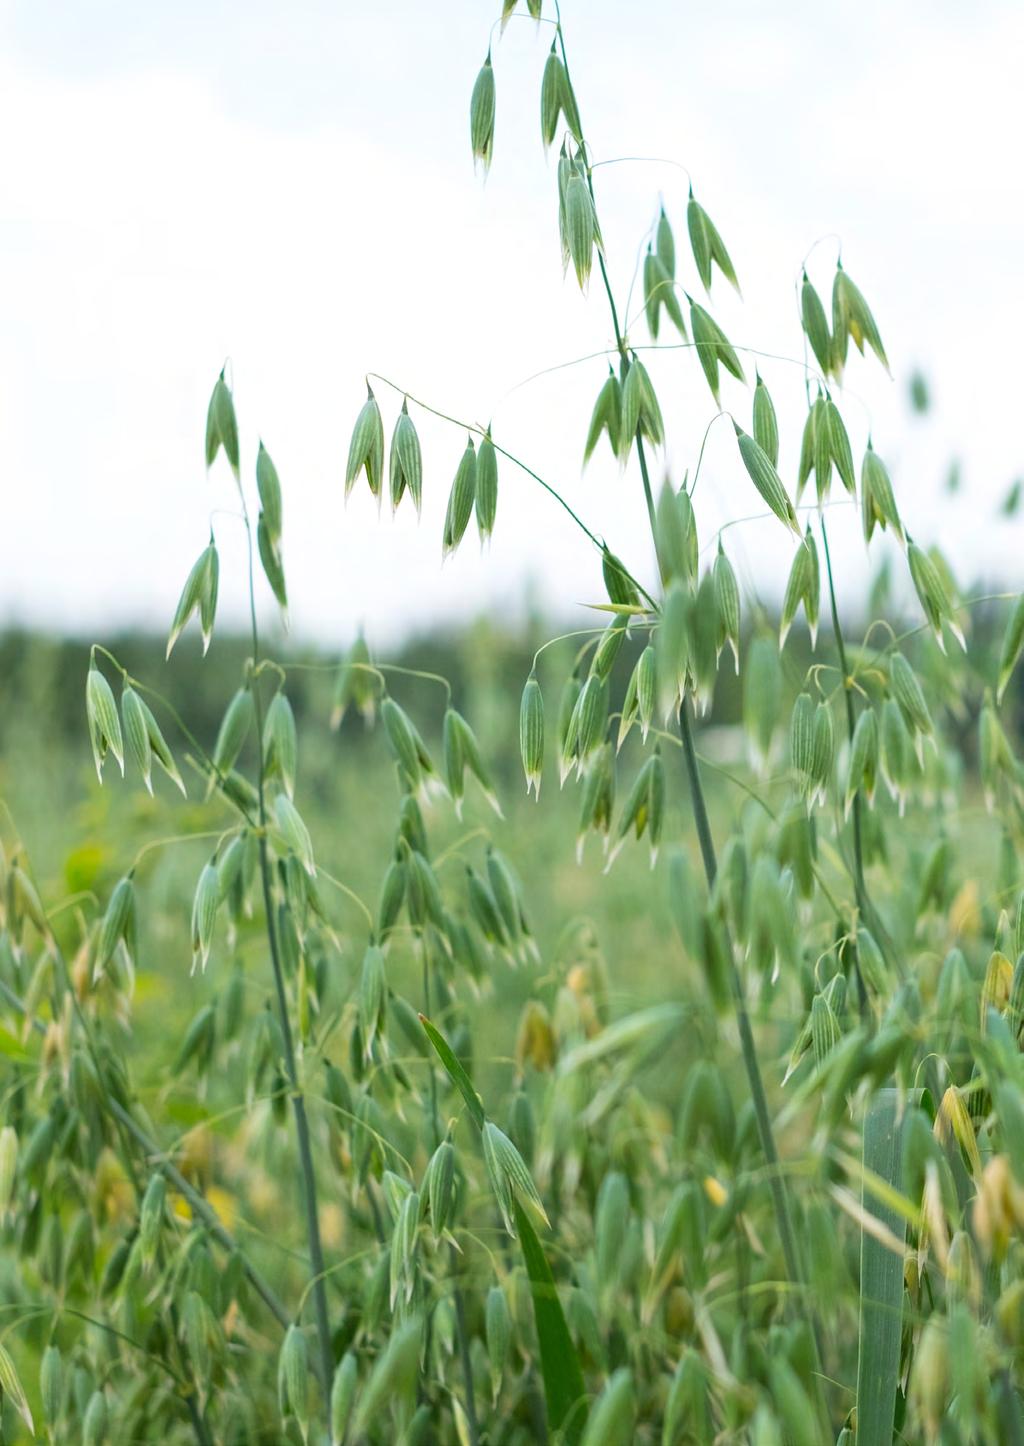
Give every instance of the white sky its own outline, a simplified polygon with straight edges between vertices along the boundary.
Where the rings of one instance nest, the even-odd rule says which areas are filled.
[[[296,631],[343,645],[361,618],[381,642],[432,619],[522,607],[525,583],[557,611],[602,596],[595,554],[533,482],[503,465],[496,540],[482,558],[474,536],[440,569],[444,503],[465,434],[417,416],[425,452],[425,518],[378,516],[363,489],[343,507],[344,460],[367,369],[381,372],[453,416],[494,425],[495,438],[552,481],[634,567],[651,567],[638,478],[602,458],[581,478],[579,463],[590,406],[606,370],[599,359],[508,394],[528,373],[607,346],[610,326],[598,285],[587,300],[561,278],[553,164],[539,142],[539,83],[551,31],[517,19],[494,46],[499,109],[494,165],[486,186],[472,173],[467,101],[498,1],[348,0],[174,0],[0,0],[0,430],[4,499],[0,544],[0,622],[36,622],[94,635],[126,622],[166,627],[187,570],[205,542],[210,508],[234,506],[226,468],[205,477],[202,448],[206,398],[224,358],[231,356],[248,478],[262,434],[285,487],[284,551]],[[901,507],[917,540],[946,546],[964,581],[984,570],[1020,586],[1020,524],[993,521],[996,504],[1021,466],[1018,346],[1023,301],[1020,70],[1024,56],[1024,5],[983,0],[779,0],[564,0],[567,41],[584,123],[596,157],[658,154],[682,161],[733,253],[746,301],[716,283],[711,307],[735,343],[801,356],[793,280],[816,238],[839,232],[846,266],[875,309],[896,378],[855,357],[843,406],[858,460],[871,416],[876,449],[889,461]],[[685,177],[670,165],[617,165],[597,172],[598,202],[621,307],[639,243],[663,192],[691,290],[700,295],[685,244]],[[668,421],[672,475],[693,467],[713,405],[692,352],[672,352],[652,366]],[[704,539],[729,515],[759,510],[725,423],[712,428],[696,501]],[[765,591],[785,575],[791,549],[778,523],[728,533],[736,564]],[[760,365],[781,413],[783,474],[793,476],[803,412],[800,368],[767,360]],[[223,615],[238,620],[244,596],[238,522],[220,515]],[[853,590],[865,558],[849,509],[836,513],[841,573]],[[916,363],[928,373],[938,411],[923,423],[908,416],[905,380]],[[965,496],[950,506],[940,484],[953,451],[965,458]],[[827,296],[836,254],[832,240],[815,250],[811,272]],[[749,394],[728,382],[722,400],[749,427]],[[378,387],[388,433],[401,399]]]

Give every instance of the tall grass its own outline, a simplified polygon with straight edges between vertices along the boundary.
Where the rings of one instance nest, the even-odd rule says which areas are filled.
[[[729,339],[716,315],[745,238],[724,240],[701,201],[700,177],[641,217],[642,342],[603,240],[601,159],[588,143],[560,12],[526,5],[552,39],[539,79],[542,141],[559,145],[553,215],[564,265],[612,329],[581,456],[614,464],[651,530],[648,556],[625,559],[586,522],[584,506],[518,456],[515,438],[458,421],[446,397],[418,399],[374,372],[350,439],[343,486],[416,508],[433,478],[415,424],[423,408],[468,434],[444,517],[443,552],[501,533],[501,480],[513,469],[571,517],[602,581],[584,625],[529,657],[503,729],[477,728],[481,656],[450,679],[428,657],[382,660],[361,636],[340,661],[267,652],[267,607],[287,613],[287,489],[221,373],[206,415],[205,464],[240,511],[198,539],[166,648],[218,647],[219,529],[241,524],[249,539],[250,638],[215,667],[219,701],[211,720],[127,649],[94,645],[85,672],[85,726],[100,785],[134,790],[140,814],[110,813],[115,859],[76,849],[63,887],[33,866],[14,809],[6,819],[0,964],[5,1081],[0,1163],[7,1303],[0,1339],[4,1427],[66,1441],[577,1443],[1011,1441],[1024,1439],[1019,1388],[1024,1208],[1024,903],[1019,870],[1024,774],[1014,752],[1013,677],[1024,640],[1022,601],[964,596],[883,462],[885,447],[846,417],[844,381],[887,384],[888,356],[868,301],[837,256],[828,309],[804,263],[792,336],[772,358]],[[735,437],[734,468],[773,527],[788,584],[778,620],[746,595],[729,555],[746,511],[710,537],[701,527],[700,463],[712,421]],[[575,845],[611,869],[600,888],[610,935],[623,870],[641,951],[606,954],[594,922],[544,882]],[[848,598],[829,541],[852,517],[920,610],[909,624],[883,587]],[[470,149],[485,170],[494,161],[500,44],[520,44],[528,16],[510,0],[470,95]],[[705,723],[732,707],[729,676],[739,674],[747,758],[711,757]],[[359,754],[347,807],[323,807],[331,724]],[[710,394],[707,417],[676,417],[670,367],[696,367]],[[772,395],[792,387],[807,405],[801,437],[782,435]],[[553,838],[558,785],[572,788],[576,837]],[[998,602],[1002,641],[980,642],[972,616]],[[667,435],[693,471],[662,482]],[[518,767],[536,802],[508,801]]]

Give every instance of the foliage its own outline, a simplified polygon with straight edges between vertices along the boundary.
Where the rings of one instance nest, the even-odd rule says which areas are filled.
[[[572,515],[604,579],[587,625],[527,659],[516,715],[490,742],[477,734],[469,669],[459,688],[424,662],[385,663],[359,637],[333,672],[333,697],[303,685],[322,665],[263,647],[257,582],[287,615],[285,490],[262,443],[250,478],[228,375],[216,378],[204,434],[206,467],[234,488],[248,538],[252,633],[211,728],[190,718],[121,651],[94,645],[84,679],[88,744],[101,783],[184,792],[176,833],[143,841],[108,880],[105,860],[78,858],[64,898],[38,879],[12,824],[3,865],[4,1118],[0,1141],[8,1310],[0,1369],[6,1426],[84,1440],[584,1442],[846,1442],[1024,1440],[1019,1388],[1024,1210],[1024,900],[1019,872],[1024,776],[1012,745],[1012,681],[1024,638],[1024,604],[1014,603],[996,646],[981,644],[946,559],[924,546],[870,437],[858,475],[843,409],[846,368],[889,363],[869,302],[838,258],[827,311],[804,262],[798,304],[806,358],[795,366],[732,343],[712,309],[739,271],[702,199],[658,208],[643,244],[643,345],[622,322],[606,263],[597,188],[560,22],[527,6],[553,33],[541,80],[542,138],[560,144],[556,197],[563,264],[585,291],[597,276],[616,340],[584,445],[587,459],[608,444],[649,518],[654,566],[623,560],[489,428],[469,427],[444,518],[443,552],[500,529],[499,474],[521,469]],[[791,571],[778,625],[743,595],[727,529],[700,535],[701,440],[692,477],[655,486],[651,470],[677,420],[661,375],[666,350],[697,366],[736,443],[735,464],[766,508]],[[544,818],[556,773],[575,788],[578,845],[627,865],[638,912],[670,910],[680,941],[651,929],[641,956],[606,959],[586,919],[541,931],[512,854],[540,846],[522,801],[504,824],[512,749]],[[352,433],[343,485],[418,507],[429,481],[408,394],[388,431],[372,375]],[[371,903],[367,903],[368,815],[315,809],[318,722],[350,727],[355,714],[373,729],[370,806],[390,824]],[[844,635],[829,540],[839,488],[856,502],[865,541],[903,569],[924,621],[906,627],[882,587],[847,611],[867,614],[859,640]],[[167,654],[216,637],[220,515],[185,579]],[[144,1006],[162,931],[171,940],[188,1026],[132,1036],[133,1000]],[[728,707],[730,670],[738,671],[749,764],[707,758],[697,721]],[[498,85],[490,47],[471,98],[471,152],[487,171],[495,157]],[[762,368],[802,382],[807,410],[801,438],[783,437]],[[160,861],[179,849],[189,859],[190,903]],[[642,886],[635,840],[663,863]],[[644,978],[650,995],[619,1008],[624,982]],[[692,265],[706,306],[676,278]]]

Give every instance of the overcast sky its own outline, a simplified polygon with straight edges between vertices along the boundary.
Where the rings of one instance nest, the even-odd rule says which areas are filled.
[[[417,416],[425,449],[425,516],[378,514],[364,490],[342,504],[347,441],[371,369],[456,418],[494,425],[495,438],[563,490],[583,517],[639,571],[651,567],[638,479],[602,457],[581,477],[582,437],[606,364],[599,358],[513,390],[528,374],[607,347],[610,321],[598,286],[585,298],[560,273],[554,166],[539,138],[539,84],[551,30],[517,18],[493,45],[498,95],[494,164],[486,185],[472,172],[467,104],[498,2],[193,0],[0,0],[0,451],[5,505],[0,533],[0,622],[40,623],[94,635],[128,622],[164,627],[212,519],[222,550],[223,614],[237,620],[244,598],[241,534],[227,470],[205,474],[202,451],[206,398],[225,357],[231,357],[247,480],[261,435],[284,483],[284,551],[296,631],[344,645],[361,619],[383,643],[430,620],[521,608],[525,585],[560,615],[600,595],[600,573],[586,541],[530,479],[503,465],[496,537],[483,557],[473,535],[441,569],[441,533],[448,488],[466,437],[458,429]],[[812,276],[827,295],[840,235],[845,265],[874,308],[895,373],[854,357],[842,403],[858,459],[870,424],[914,536],[946,547],[965,582],[982,570],[1020,586],[1021,523],[995,522],[996,505],[1021,467],[1019,350],[1023,295],[1020,70],[1024,55],[1024,5],[983,0],[778,0],[565,0],[564,21],[578,98],[595,159],[659,155],[682,163],[733,253],[745,300],[716,283],[711,307],[735,343],[801,357],[794,284],[810,247]],[[627,163],[597,171],[598,202],[620,310],[660,193],[684,253],[686,178],[674,165]],[[692,352],[671,352],[651,365],[667,416],[671,475],[693,468],[713,405]],[[704,539],[728,517],[759,510],[725,423],[711,430],[696,501]],[[767,593],[787,569],[790,549],[780,525],[751,523],[727,534],[739,570]],[[795,469],[804,404],[801,367],[769,359],[759,363],[781,413],[783,474]],[[842,578],[854,590],[866,564],[850,509],[835,512]],[[905,383],[916,365],[928,374],[937,408],[924,422],[908,414]],[[963,456],[965,492],[950,505],[941,485],[951,455]],[[749,394],[730,381],[722,401],[749,425]],[[389,432],[401,396],[377,388]]]

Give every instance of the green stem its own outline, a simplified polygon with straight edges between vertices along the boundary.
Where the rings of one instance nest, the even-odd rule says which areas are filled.
[[[762,1152],[766,1162],[777,1226],[788,1277],[794,1286],[804,1286],[805,1276],[794,1235],[787,1188],[779,1166],[779,1157],[741,978],[730,940],[726,940],[726,951],[730,966],[730,981],[744,1065],[747,1074]],[[713,886],[717,873],[717,861],[689,717],[684,702],[679,709],[679,723],[690,785],[693,814],[709,889]],[[650,495],[649,473],[642,438],[637,434],[638,456],[646,494]],[[822,1357],[817,1319],[811,1312],[812,1335],[820,1374]]]
[[[731,941],[726,930],[725,949],[743,1060],[751,1096],[760,1143],[765,1162],[779,1237],[788,1278],[792,1285],[802,1289],[806,1285],[805,1273],[793,1226],[788,1193],[783,1175],[745,997],[744,988]],[[679,709],[679,724],[687,767],[695,823],[709,890],[713,887],[717,874],[717,860],[689,717],[684,700]],[[823,1357],[819,1321],[808,1299],[807,1308],[811,1339],[815,1360],[815,1376],[819,1409],[823,1422],[827,1425],[830,1419],[824,1390]]]
[[[779,1158],[741,979],[730,942],[726,950],[730,962],[731,984],[743,1058],[749,1084],[762,1150],[766,1163],[778,1230],[788,1277],[793,1286],[802,1287],[805,1279],[793,1229],[787,1189],[779,1167]],[[717,863],[690,723],[684,704],[679,711],[679,720],[691,789],[692,807],[709,888],[717,875]],[[626,342],[620,329],[617,311],[603,255],[599,250],[598,260],[624,373],[630,364]],[[653,542],[657,543],[656,513],[643,439],[639,427],[636,436],[637,452]],[[810,1312],[811,1335],[816,1359],[819,1402],[823,1418],[827,1424],[828,1414],[821,1382],[822,1355],[817,1320]],[[559,8],[556,0],[559,42],[567,77],[569,70]],[[587,178],[593,200],[594,196],[592,176],[588,165]]]
[[[313,1280],[312,1284],[325,1408],[333,1374],[333,1355],[326,1294],[326,1270],[320,1233],[315,1174],[304,1095],[297,1067],[274,912],[272,883],[266,832],[267,823],[262,735],[263,729],[262,703],[258,680],[259,642],[255,600],[255,572],[251,524],[243,494],[242,501],[248,543],[249,595],[253,656],[249,682],[255,712],[258,765],[259,861],[266,926],[287,1075],[291,1089],[306,1219],[306,1226]]]
[[[514,454],[508,451],[492,439],[494,449],[541,486],[565,511],[593,545],[603,554],[604,546],[601,539],[592,531],[560,493],[549,483]],[[433,407],[402,388],[382,374],[371,372],[367,376],[385,384],[425,411],[464,430],[482,437],[487,435],[487,430],[476,424],[463,421]],[[630,573],[620,558],[620,567],[626,577],[653,606],[653,599],[636,577]]]
[[[803,1272],[793,1229],[787,1191],[779,1167],[779,1158],[741,979],[730,940],[727,939],[725,952],[730,963],[730,981],[739,1032],[742,1053],[763,1154],[766,1162],[780,1240],[789,1278],[795,1284],[803,1284]],[[679,724],[687,767],[695,823],[709,890],[713,887],[717,876],[717,861],[688,713],[684,702],[679,709]]]
[[[803,1286],[804,1274],[796,1245],[785,1181],[779,1168],[779,1158],[741,979],[729,942],[727,948],[731,971],[731,984],[744,1064],[748,1078],[762,1150],[765,1157],[779,1235],[788,1276],[793,1286]],[[717,872],[717,862],[689,718],[684,705],[679,709],[679,721],[691,790],[692,805],[708,886],[713,885]],[[630,364],[626,343],[619,326],[618,315],[603,255],[598,251],[599,266],[609,306],[616,342],[625,372]],[[656,516],[648,466],[641,432],[638,427],[636,438],[637,453],[653,541],[657,542]],[[819,1379],[819,1393],[824,1419],[828,1420],[820,1379],[822,1357],[817,1323],[812,1313],[811,1326]],[[567,77],[569,70],[559,8],[556,0],[559,42]],[[594,195],[592,176],[588,164],[587,177],[592,199]]]
[[[901,954],[896,948],[868,892],[864,875],[861,806],[859,789],[852,799],[854,856],[853,873],[855,893],[859,911],[873,930],[885,958],[902,982],[907,980],[908,972]],[[827,531],[823,514],[819,517],[824,551],[832,621],[842,676],[848,735],[852,746],[856,722],[853,701],[854,681],[848,665],[844,637],[839,617]],[[962,1206],[967,1202],[969,1185],[959,1151],[951,1139],[946,1145],[946,1153]],[[941,1097],[938,1066],[934,1053],[929,1053],[924,1063],[927,1085],[936,1104]],[[869,1017],[867,994],[858,964],[856,973],[862,1020]],[[862,1233],[862,1251],[871,1251],[877,1247]],[[858,1395],[866,1389],[865,1382],[858,1381]],[[862,1312],[861,1337],[863,1346],[865,1327]],[[865,1143],[868,1137],[865,1125]],[[877,1100],[872,1108],[878,1108]]]
[[[735,787],[739,789],[761,808],[773,822],[778,823],[778,814],[759,793],[742,779],[733,774],[730,770],[710,759],[704,754],[696,753],[698,763],[722,776]],[[835,916],[838,923],[845,929],[848,923],[848,918],[829,886],[816,863],[812,867],[815,882]],[[674,736],[666,734],[672,741],[676,742]]]
[[[624,376],[630,364],[626,340],[619,322],[618,313],[603,251],[598,248],[598,264],[610,312],[616,345],[621,359]],[[638,426],[636,437],[638,449],[641,458],[641,469],[645,498],[652,537],[656,537],[656,514],[648,472],[643,458],[642,435]],[[556,0],[556,13],[558,17],[557,33],[566,77],[571,81],[559,7]],[[596,202],[591,167],[588,161],[586,169],[587,186],[596,211]],[[581,146],[586,147],[581,136]]]
[[[146,1155],[148,1160],[187,1201],[194,1215],[200,1219],[214,1241],[228,1254],[237,1254],[242,1261],[243,1272],[255,1291],[282,1328],[286,1330],[292,1318],[269,1284],[243,1253],[234,1238],[223,1226],[213,1208],[204,1197],[179,1170],[129,1112],[122,1107],[118,1101],[108,1098],[108,1108],[120,1121]]]
[[[303,1190],[310,1257],[314,1278],[313,1293],[323,1380],[328,1391],[333,1372],[333,1360],[326,1294],[326,1270],[320,1234],[314,1169],[305,1100],[297,1070],[276,928],[274,922],[269,860],[265,835],[261,834],[259,845],[259,858],[264,904],[279,1018],[281,1024],[286,1068],[291,1089]]]
[[[618,313],[605,262],[603,252],[599,247],[598,252],[599,267],[609,307],[617,349],[624,360],[627,360],[623,334],[619,324]],[[560,6],[556,0],[557,36],[564,70],[571,89],[571,76],[561,19]],[[596,212],[596,201],[592,178],[592,168],[588,160],[586,164],[587,184]],[[581,148],[586,155],[587,146],[581,132],[579,140]]]
[[[190,1392],[186,1397],[186,1405],[194,1433],[201,1446],[213,1446],[212,1440],[202,1415],[199,1410],[196,1396]]]
[[[460,1362],[464,1382],[467,1429],[471,1446],[478,1446],[480,1438],[475,1399],[475,1393],[463,1294],[458,1282],[458,1272],[460,1265],[456,1248],[449,1246],[449,1263],[453,1279],[453,1297],[456,1331]],[[436,1073],[432,1056],[427,1061],[434,1150],[438,1148],[441,1142]],[[423,978],[424,1014],[431,1017],[430,961],[427,949],[423,946]]]
[[[428,1058],[428,1074],[432,1131],[434,1150],[438,1148],[441,1142],[437,1082],[432,1060]],[[424,1002],[424,1012],[428,1018],[432,1017],[429,956],[425,943],[421,942],[422,954],[422,978]]]
[[[859,910],[874,932],[884,957],[902,982],[907,980],[908,972],[901,953],[897,949],[870,897],[865,882],[863,863],[860,790],[853,796],[854,886]],[[825,558],[832,621],[842,675],[848,732],[851,745],[855,728],[853,697],[854,681],[848,666],[844,637],[839,617],[827,532],[823,514],[820,521]],[[969,1187],[959,1150],[951,1140],[947,1142],[946,1153],[962,1205],[966,1202]],[[938,1065],[934,1053],[929,1052],[924,1062],[927,1085],[936,1105],[941,1097]],[[858,963],[856,972],[862,1019],[868,1016],[867,996]],[[862,1234],[862,1249],[866,1245]]]
[[[469,1432],[470,1446],[476,1446],[480,1439],[480,1427],[476,1415],[476,1392],[473,1387],[473,1365],[469,1350],[469,1334],[466,1329],[466,1307],[458,1280],[458,1253],[455,1245],[448,1247],[448,1262],[451,1272],[451,1298],[456,1308],[456,1334],[458,1341],[458,1363],[463,1373],[463,1384],[466,1389],[466,1425]],[[434,1151],[441,1143],[441,1121],[437,1103],[437,1075],[434,1070],[434,1059],[427,1059],[427,1073],[430,1080],[430,1104],[431,1126],[434,1137]],[[431,1014],[430,989],[430,955],[424,945],[424,1013],[429,1019]]]
[[[144,1344],[106,1321],[96,1318],[77,1308],[61,1302],[48,1311],[46,1307],[32,1311],[31,1315],[48,1314],[55,1316],[68,1315],[104,1332],[113,1338],[129,1346],[139,1354],[151,1361],[172,1380],[179,1386],[187,1387],[188,1382],[178,1375],[172,1365],[161,1355],[149,1350]]]

